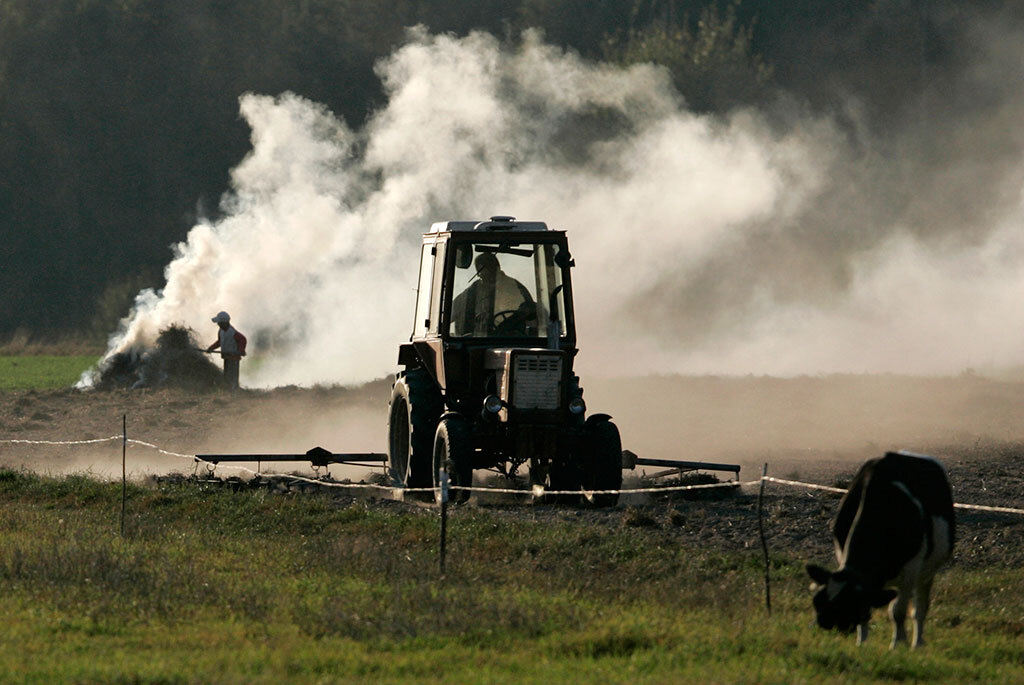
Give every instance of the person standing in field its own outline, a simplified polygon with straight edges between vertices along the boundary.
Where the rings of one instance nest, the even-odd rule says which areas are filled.
[[[237,390],[239,386],[239,369],[241,357],[245,356],[247,339],[230,324],[230,317],[227,312],[221,311],[211,319],[220,328],[218,340],[206,348],[209,353],[219,348],[223,360],[224,378],[226,386],[231,390]]]

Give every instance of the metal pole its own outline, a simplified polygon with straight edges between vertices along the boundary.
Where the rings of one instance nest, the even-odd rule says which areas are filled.
[[[122,418],[122,496],[121,503],[120,532],[123,538],[125,534],[126,491],[126,447],[127,443],[126,426],[126,413]]]
[[[766,538],[764,531],[763,518],[763,498],[768,466],[766,462],[763,467],[763,472],[760,484],[757,508],[758,516],[758,528],[763,552],[765,568],[764,572],[766,609],[769,615],[771,614],[770,587],[770,567],[769,556]]]

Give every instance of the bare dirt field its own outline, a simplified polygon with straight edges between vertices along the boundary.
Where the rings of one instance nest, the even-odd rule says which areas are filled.
[[[958,502],[1024,509],[1024,384],[976,377],[924,378],[893,376],[834,376],[786,379],[774,378],[663,377],[585,382],[589,410],[611,413],[622,430],[624,446],[643,456],[732,462],[742,464],[741,481],[755,481],[766,462],[770,475],[842,487],[863,460],[891,449],[908,449],[938,457],[947,465]],[[271,391],[193,394],[177,390],[11,392],[0,395],[0,439],[76,440],[108,437],[120,433],[122,414],[127,416],[128,436],[177,452],[304,452],[317,444],[333,451],[383,451],[389,379],[354,388],[282,388]],[[750,487],[723,501],[687,500],[682,497],[626,498],[619,508],[607,512],[584,508],[471,503],[459,515],[470,515],[474,507],[495,508],[513,516],[584,520],[591,525],[661,527],[667,536],[723,549],[756,549],[756,489]],[[765,508],[772,548],[796,556],[829,560],[828,524],[839,496],[770,484]],[[1019,567],[1024,561],[1024,517],[959,510],[957,563],[975,566]],[[0,465],[50,473],[90,471],[100,476],[120,474],[121,442],[80,446],[0,445]],[[193,469],[190,461],[132,445],[128,453],[128,471],[136,477]],[[332,467],[333,477],[361,479],[370,475],[366,469]]]
[[[271,391],[256,391],[192,393],[177,389],[88,391],[25,391],[0,394],[0,437],[28,440],[77,440],[101,438],[121,433],[122,416],[126,417],[128,437],[156,444],[169,451],[184,453],[235,452],[302,453],[318,444],[333,451],[383,452],[386,407],[390,394],[390,381],[382,381],[355,388],[282,388]],[[120,477],[121,449],[120,442],[80,446],[0,445],[0,465],[21,466],[44,473],[90,470],[99,475],[116,472]],[[129,447],[128,470],[137,475],[159,474],[175,470],[191,471],[192,463],[137,446]]]

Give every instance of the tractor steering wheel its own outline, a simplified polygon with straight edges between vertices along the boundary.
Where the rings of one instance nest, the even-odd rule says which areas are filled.
[[[525,335],[536,335],[536,313],[532,302],[523,301],[519,308],[499,311],[493,315],[491,323],[491,331],[493,335],[514,335],[518,336]]]
[[[513,332],[521,318],[521,313],[519,309],[513,310],[503,310],[498,312],[493,315],[490,328],[493,335],[509,335]]]
[[[492,316],[492,328],[496,329],[500,327],[504,324],[520,313],[518,309],[513,309],[499,311]]]

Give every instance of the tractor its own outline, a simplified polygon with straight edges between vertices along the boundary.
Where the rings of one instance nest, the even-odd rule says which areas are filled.
[[[451,486],[471,486],[475,470],[491,470],[511,479],[525,466],[531,484],[549,491],[577,491],[581,494],[559,498],[578,500],[590,491],[619,490],[622,482],[622,451],[619,431],[608,414],[588,414],[580,381],[572,369],[577,350],[571,283],[572,259],[564,231],[549,229],[544,222],[518,221],[508,216],[495,216],[485,221],[451,221],[434,223],[423,236],[413,325],[409,342],[399,345],[397,372],[388,409],[386,472],[392,484],[409,488],[437,488],[445,476]],[[596,492],[585,499],[596,506],[615,506],[619,495]],[[456,488],[451,492],[454,502],[465,502],[471,493]]]

